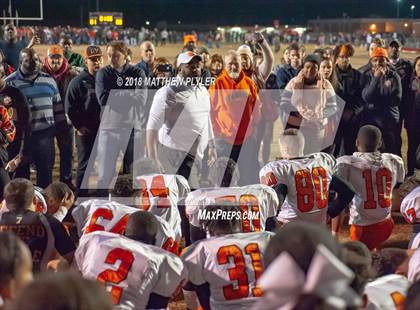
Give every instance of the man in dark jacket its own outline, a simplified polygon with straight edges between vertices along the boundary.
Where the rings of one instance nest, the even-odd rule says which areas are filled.
[[[123,170],[124,173],[129,173],[132,169],[134,146],[134,137],[136,136],[137,142],[136,157],[140,158],[144,156],[144,150],[141,145],[144,147],[145,131],[147,118],[146,95],[145,85],[146,77],[144,71],[138,67],[126,63],[126,58],[128,54],[126,45],[120,41],[112,41],[107,48],[107,55],[110,64],[99,70],[96,76],[96,83],[95,87],[97,98],[103,110],[106,124],[100,128],[98,139],[98,157],[99,165],[98,188],[107,190],[115,173],[116,160],[120,151],[125,151]],[[127,131],[129,136],[128,145],[126,138]],[[107,99],[111,96],[110,100]]]
[[[289,46],[289,63],[281,66],[277,66],[275,70],[277,85],[278,89],[284,89],[290,80],[296,76],[299,72],[301,68],[302,64],[301,51],[301,47],[297,43],[293,43],[293,44]]]
[[[355,146],[357,135],[360,125],[360,114],[363,109],[363,105],[361,97],[362,86],[361,83],[361,73],[353,68],[350,63],[350,59],[354,54],[354,49],[352,45],[348,43],[337,45],[333,52],[336,63],[336,73],[339,84],[339,86],[335,93],[345,102],[344,108],[336,135],[334,156],[351,155],[355,150]]]
[[[391,69],[388,63],[388,55],[386,49],[382,48],[376,48],[372,51],[370,61],[372,69],[363,76],[363,83],[362,98],[367,106],[364,115],[363,123],[375,125],[381,129],[384,143],[383,147],[385,152],[392,153],[401,156],[401,149],[398,143],[399,135],[400,137],[399,122],[400,116],[399,107],[401,103],[402,93],[401,79],[397,73]]]
[[[411,109],[410,105],[411,99],[410,100],[411,86],[411,79],[413,68],[411,62],[407,60],[400,58],[402,45],[401,42],[396,39],[394,39],[389,43],[388,50],[390,61],[394,69],[401,78],[402,90],[402,99],[400,109],[400,116],[399,129],[401,132],[403,121],[405,126],[407,129],[407,120],[410,119],[410,113]],[[400,138],[398,142],[400,149],[402,145],[402,139]],[[408,136],[408,140],[413,137]]]
[[[143,70],[146,76],[148,77],[152,75],[156,54],[154,44],[150,41],[145,41],[140,45],[141,59],[141,60],[136,66]]]
[[[92,153],[100,122],[100,115],[101,109],[95,93],[95,78],[96,74],[102,66],[103,62],[102,52],[100,46],[89,46],[86,50],[86,60],[87,69],[85,69],[75,78],[70,83],[66,94],[65,105],[67,114],[76,130],[76,141],[78,162],[76,178],[76,192],[77,196],[87,196],[88,190],[82,188],[82,183],[88,163]]]
[[[379,38],[373,38],[372,41],[369,46],[369,57],[371,57],[371,54],[374,49],[378,47],[380,47],[384,48],[385,46],[385,42],[383,39]],[[367,73],[372,69],[371,67],[371,63],[369,60],[368,63],[359,68],[358,71],[363,75]]]

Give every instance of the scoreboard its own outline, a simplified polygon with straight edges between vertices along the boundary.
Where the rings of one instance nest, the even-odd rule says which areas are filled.
[[[123,26],[123,13],[119,12],[90,12],[89,15],[89,25],[92,26],[119,26],[119,27]]]

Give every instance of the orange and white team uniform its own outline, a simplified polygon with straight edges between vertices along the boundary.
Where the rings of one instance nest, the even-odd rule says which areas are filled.
[[[178,243],[182,237],[181,226],[181,217],[178,208],[178,203],[181,199],[185,198],[190,191],[190,188],[187,180],[183,177],[179,175],[163,174],[151,174],[136,177],[137,186],[140,186],[141,198],[140,208],[164,219],[175,233],[175,238]]]
[[[401,275],[392,274],[390,275],[384,276],[366,284],[364,291],[364,294],[367,301],[366,307],[362,308],[369,310],[378,310],[385,309],[390,310],[394,309],[396,310],[403,309],[404,303],[406,296],[410,283],[407,278]]]
[[[364,243],[372,250],[388,239],[391,234],[394,225],[391,217],[392,195],[392,191],[396,184],[402,182],[405,176],[403,160],[398,156],[386,153],[382,154],[378,152],[370,153],[362,153],[356,152],[350,156],[344,156],[337,159],[337,175],[352,185],[355,191],[355,195],[350,206],[350,236],[351,240],[358,240]]]
[[[184,283],[187,278],[187,271],[181,259],[175,255],[157,247],[132,240],[123,236],[103,231],[96,231],[82,236],[79,246],[75,253],[75,263],[84,278],[95,280],[104,284],[111,295],[115,309],[146,309],[150,294],[154,293],[166,297],[171,297],[178,287]]]
[[[249,309],[262,294],[261,290],[256,284],[263,271],[263,256],[270,238],[275,235],[270,232],[255,232],[253,233],[243,233],[233,234],[201,240],[188,247],[182,257],[183,260],[188,270],[190,282],[197,286],[208,283],[210,291],[210,304],[211,308],[216,310],[233,309]]]
[[[93,199],[82,203],[72,211],[72,215],[75,221],[79,236],[97,231],[106,231],[118,234],[123,234],[129,215],[135,212],[139,211],[139,209],[127,206],[113,201]],[[175,234],[166,222],[162,218],[155,216],[159,224],[155,245],[178,255],[178,245],[175,240]]]
[[[413,225],[413,233],[410,241],[410,248],[414,249],[419,248],[420,244],[420,233],[419,235],[420,229],[420,185],[411,191],[403,200],[401,203],[400,209],[401,213],[404,217],[407,222]]]
[[[221,204],[230,204],[239,206],[243,215],[242,220],[243,232],[255,232],[264,231],[266,222],[268,218],[277,216],[279,206],[278,198],[275,190],[266,185],[256,184],[241,187],[215,188],[207,188],[195,190],[188,195],[185,202],[186,206],[186,214],[189,220],[190,224],[196,227],[200,227],[200,216],[208,205]]]
[[[261,169],[259,174],[261,183],[274,187],[279,184],[287,185],[287,196],[282,206],[278,216],[278,220],[284,223],[296,221],[308,221],[326,225],[328,198],[328,191],[331,180],[335,170],[335,159],[327,153],[320,153],[314,153],[304,157],[287,160],[281,160],[270,162]]]

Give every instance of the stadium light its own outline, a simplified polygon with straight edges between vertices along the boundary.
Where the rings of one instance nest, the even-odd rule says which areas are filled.
[[[146,25],[150,25],[150,21],[146,21],[145,23]]]
[[[397,0],[397,17],[398,19],[400,15],[399,10],[399,5],[401,1],[402,0]]]
[[[415,5],[411,5],[410,9],[411,11],[411,18],[414,19],[414,15]]]

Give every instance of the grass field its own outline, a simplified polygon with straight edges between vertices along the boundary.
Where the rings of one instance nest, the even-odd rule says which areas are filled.
[[[397,213],[395,213],[396,226],[394,230],[393,234],[387,243],[388,246],[406,246],[409,236],[411,227],[403,221],[401,216]],[[157,47],[156,52],[158,57],[165,57],[172,61],[174,60],[176,55],[181,51],[181,45],[167,45]],[[353,67],[358,68],[367,63],[368,59],[367,51],[356,47],[356,52],[351,61]],[[277,121],[274,131],[274,137],[272,143],[272,149],[271,158],[275,158],[277,156],[279,151],[277,143],[279,132],[279,125]],[[211,54],[217,53],[223,55],[229,50],[236,49],[238,45],[225,44],[219,49],[210,49]],[[136,63],[140,60],[140,51],[138,47],[132,47],[133,55],[133,62]],[[340,235],[340,241],[348,240],[348,226],[345,224]],[[170,309],[185,309],[185,304],[181,301],[171,303]],[[39,54],[45,56],[47,51],[47,45],[35,46]],[[403,156],[405,159],[405,154],[407,149],[406,136],[405,132],[403,132]],[[83,54],[86,46],[75,46],[74,50],[79,53]],[[279,64],[283,49],[279,53],[275,54],[275,64]],[[413,59],[418,55],[406,53],[402,57],[409,59]],[[306,46],[308,54],[311,52],[317,47],[313,45]],[[57,178],[59,171],[57,157],[54,177]],[[105,47],[103,47],[103,52],[105,52]],[[104,60],[107,64],[106,56]]]

